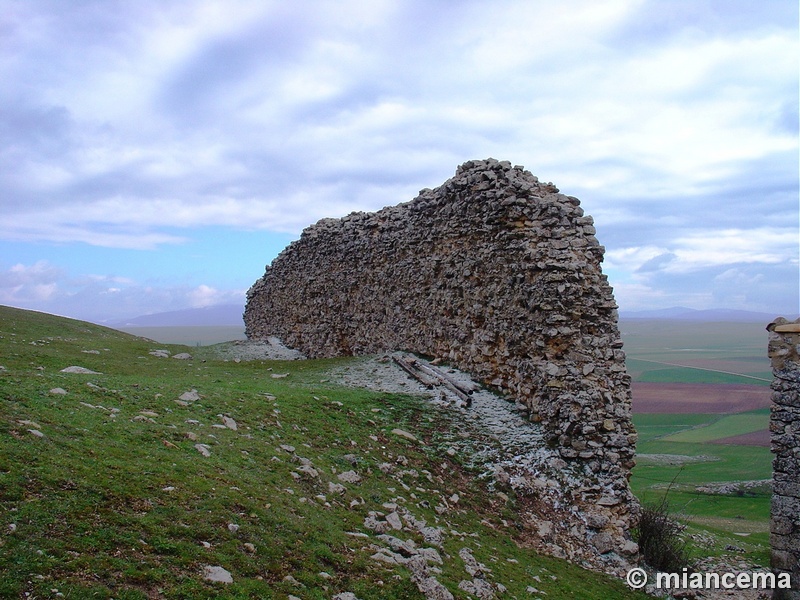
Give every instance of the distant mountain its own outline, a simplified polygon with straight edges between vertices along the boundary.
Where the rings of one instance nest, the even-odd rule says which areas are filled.
[[[189,309],[144,315],[129,319],[120,320],[110,324],[115,327],[159,327],[182,326],[244,326],[242,315],[245,308],[241,305],[233,304],[223,304],[193,309]]]
[[[783,315],[750,311],[729,309],[713,309],[699,310],[682,307],[673,307],[665,309],[638,311],[620,311],[620,319],[647,319],[670,320],[702,322],[757,322],[767,324],[779,316],[793,317],[793,315]]]

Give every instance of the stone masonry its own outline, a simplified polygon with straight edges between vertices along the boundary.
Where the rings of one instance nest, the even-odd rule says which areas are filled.
[[[768,326],[769,336],[769,345],[768,349],[773,371],[771,421],[770,420],[771,448],[775,456],[773,462],[773,492],[771,512],[771,530],[772,568],[777,573],[791,573],[792,590],[775,590],[773,598],[784,600],[800,600],[800,319],[794,322],[779,318]]]
[[[573,489],[562,489],[564,503],[579,501],[602,515],[574,536],[594,539],[599,553],[636,553],[628,535],[636,504],[628,487],[636,437],[630,417],[630,378],[626,371],[612,290],[601,270],[604,249],[596,238],[592,218],[585,215],[577,200],[508,161],[489,160],[464,162],[450,179],[436,189],[423,189],[415,200],[372,213],[354,213],[340,219],[324,219],[304,231],[300,239],[287,246],[250,290],[244,317],[248,338],[261,340],[273,335],[310,357],[371,354],[395,349],[441,358],[526,406],[531,426],[541,430],[544,446],[575,476]]]

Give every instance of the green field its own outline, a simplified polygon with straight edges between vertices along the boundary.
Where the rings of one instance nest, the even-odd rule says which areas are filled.
[[[678,442],[695,443],[710,442],[761,430],[769,428],[769,408],[729,415],[718,416],[718,418],[701,426],[679,432],[661,439],[667,442]]]
[[[631,481],[632,490],[643,503],[657,503],[666,493],[672,513],[688,526],[687,535],[696,557],[727,555],[764,566],[769,564],[769,518],[771,490],[763,481],[771,478],[772,454],[764,447],[713,443],[719,440],[768,428],[769,409],[761,409],[734,414],[634,414],[633,419],[638,432],[637,461]],[[729,384],[769,385],[772,379],[766,348],[768,339],[764,324],[736,323],[693,323],[648,320],[620,322],[629,369],[634,381],[656,383]],[[726,552],[725,547],[738,549]]]

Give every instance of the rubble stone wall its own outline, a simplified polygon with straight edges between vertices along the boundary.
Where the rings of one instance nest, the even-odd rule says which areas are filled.
[[[580,490],[564,490],[610,512],[614,539],[623,539],[629,524],[632,501],[628,484],[636,437],[630,418],[631,398],[612,290],[601,268],[604,250],[596,238],[592,217],[585,215],[577,198],[561,194],[551,183],[543,183],[522,167],[490,159],[466,162],[439,188],[422,190],[415,200],[372,213],[355,213],[340,219],[324,219],[307,229],[276,258],[250,290],[244,317],[248,338],[261,339],[273,335],[310,357],[371,354],[389,350],[403,350],[443,359],[526,405],[532,422],[540,427],[546,444],[581,475]],[[610,549],[605,534],[604,553]]]
[[[771,511],[771,530],[772,568],[777,573],[789,573],[792,581],[792,590],[776,590],[773,598],[800,600],[800,319],[792,323],[780,317],[767,327],[770,333],[768,349],[774,377],[770,426],[772,451],[775,455],[773,461],[773,491]]]

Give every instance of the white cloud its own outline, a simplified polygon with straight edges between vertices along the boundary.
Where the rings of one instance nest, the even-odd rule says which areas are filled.
[[[204,284],[202,284],[186,293],[186,297],[189,303],[192,308],[200,308],[219,304],[238,303],[243,302],[245,295],[245,291],[241,290],[219,290]]]

